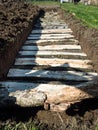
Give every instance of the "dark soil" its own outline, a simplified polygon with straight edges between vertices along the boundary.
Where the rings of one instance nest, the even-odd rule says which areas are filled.
[[[37,128],[39,130],[98,130],[98,99],[87,99],[77,103],[73,104],[64,112],[56,112],[46,111],[42,108],[44,107],[36,108],[22,108],[18,107],[14,108],[0,108],[0,130],[4,130],[5,126],[9,126],[9,130],[11,129],[20,122],[22,122],[28,125],[34,124]],[[0,5],[0,77],[5,77],[8,70],[11,64],[13,63],[15,56],[23,42],[24,42],[27,36],[30,31],[33,24],[39,12],[38,8],[32,5],[32,6],[25,3],[17,2],[11,0],[6,2],[1,2]],[[61,11],[59,15],[63,15],[66,21],[72,29],[77,39],[79,39],[81,45],[84,51],[88,54],[89,58],[93,60],[94,69],[98,72],[98,42],[98,30],[96,29],[90,29],[85,26],[81,25],[81,21],[75,19],[73,15],[66,15],[66,18]],[[26,129],[25,127],[21,126],[17,129],[22,130]],[[29,130],[29,126],[28,129]]]
[[[36,126],[37,130],[97,130],[98,128],[98,99],[86,99],[81,102],[73,104],[73,105],[64,112],[56,112],[46,111],[42,108],[44,107],[28,108],[22,108],[18,107],[14,108],[0,109],[0,130],[4,130],[5,126],[6,126],[7,130],[9,127],[9,130],[13,129],[17,124],[21,123],[18,128],[18,130],[24,130],[24,126],[22,124],[25,124],[25,128],[29,128],[26,130],[29,130],[31,125],[34,126]]]
[[[1,0],[0,3],[0,79],[4,79],[5,78],[7,73],[9,69],[9,68],[13,62],[16,55],[22,44],[26,39],[27,35],[29,34],[36,19],[39,13],[39,8],[36,6],[28,4],[29,3],[22,2],[19,0]]]

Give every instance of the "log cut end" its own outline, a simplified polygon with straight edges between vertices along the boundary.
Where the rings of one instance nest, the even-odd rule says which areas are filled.
[[[30,90],[32,91],[27,90],[23,91],[19,91],[11,92],[9,93],[7,89],[3,88],[1,88],[0,91],[0,107],[5,106],[7,106],[8,107],[17,105],[23,107],[32,107],[39,106],[43,106],[45,101],[47,98],[46,94],[43,93],[45,92],[38,92],[34,91]]]

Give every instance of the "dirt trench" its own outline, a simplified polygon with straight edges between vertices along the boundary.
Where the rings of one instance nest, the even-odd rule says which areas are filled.
[[[98,99],[86,99],[81,102],[73,104],[71,106],[67,111],[63,112],[54,112],[46,111],[42,108],[44,107],[32,108],[19,108],[21,107],[16,108],[12,108],[5,110],[7,109],[0,109],[1,113],[0,114],[0,120],[1,120],[0,124],[0,128],[3,129],[5,125],[9,123],[12,126],[18,122],[22,121],[22,122],[26,123],[31,117],[31,119],[30,123],[34,123],[38,130],[85,130],[83,129],[90,130],[94,130],[97,128],[98,120]],[[81,40],[78,36],[76,37],[80,40]],[[25,129],[23,128],[25,127],[21,128],[19,129]],[[74,29],[73,30],[75,33]],[[72,19],[71,21],[73,21]],[[71,26],[70,24],[69,26]],[[21,113],[21,117],[20,115]],[[75,34],[76,36],[76,33]]]

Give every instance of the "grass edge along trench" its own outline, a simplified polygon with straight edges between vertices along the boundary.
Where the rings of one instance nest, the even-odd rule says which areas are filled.
[[[83,23],[87,25],[87,26],[91,28],[95,28],[98,29],[98,7],[94,6],[87,5],[87,6],[80,3],[76,5],[75,5],[72,3],[63,3],[61,8],[66,11],[67,11],[72,14],[74,14],[75,17],[83,21]]]

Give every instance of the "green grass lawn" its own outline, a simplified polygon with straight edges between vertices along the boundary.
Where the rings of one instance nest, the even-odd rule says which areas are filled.
[[[33,4],[38,5],[51,6],[55,5],[56,7],[56,5],[59,6],[61,4],[59,2],[53,1],[49,0],[51,1],[47,0],[48,1],[41,0],[43,1],[39,0],[41,1],[33,0],[31,0]]]
[[[98,28],[98,7],[92,6],[88,6],[90,5],[86,6],[82,4],[79,4],[75,5],[72,3],[63,3],[62,5],[62,9],[69,11],[70,13],[74,13],[76,17],[80,19],[90,27],[97,28]]]

